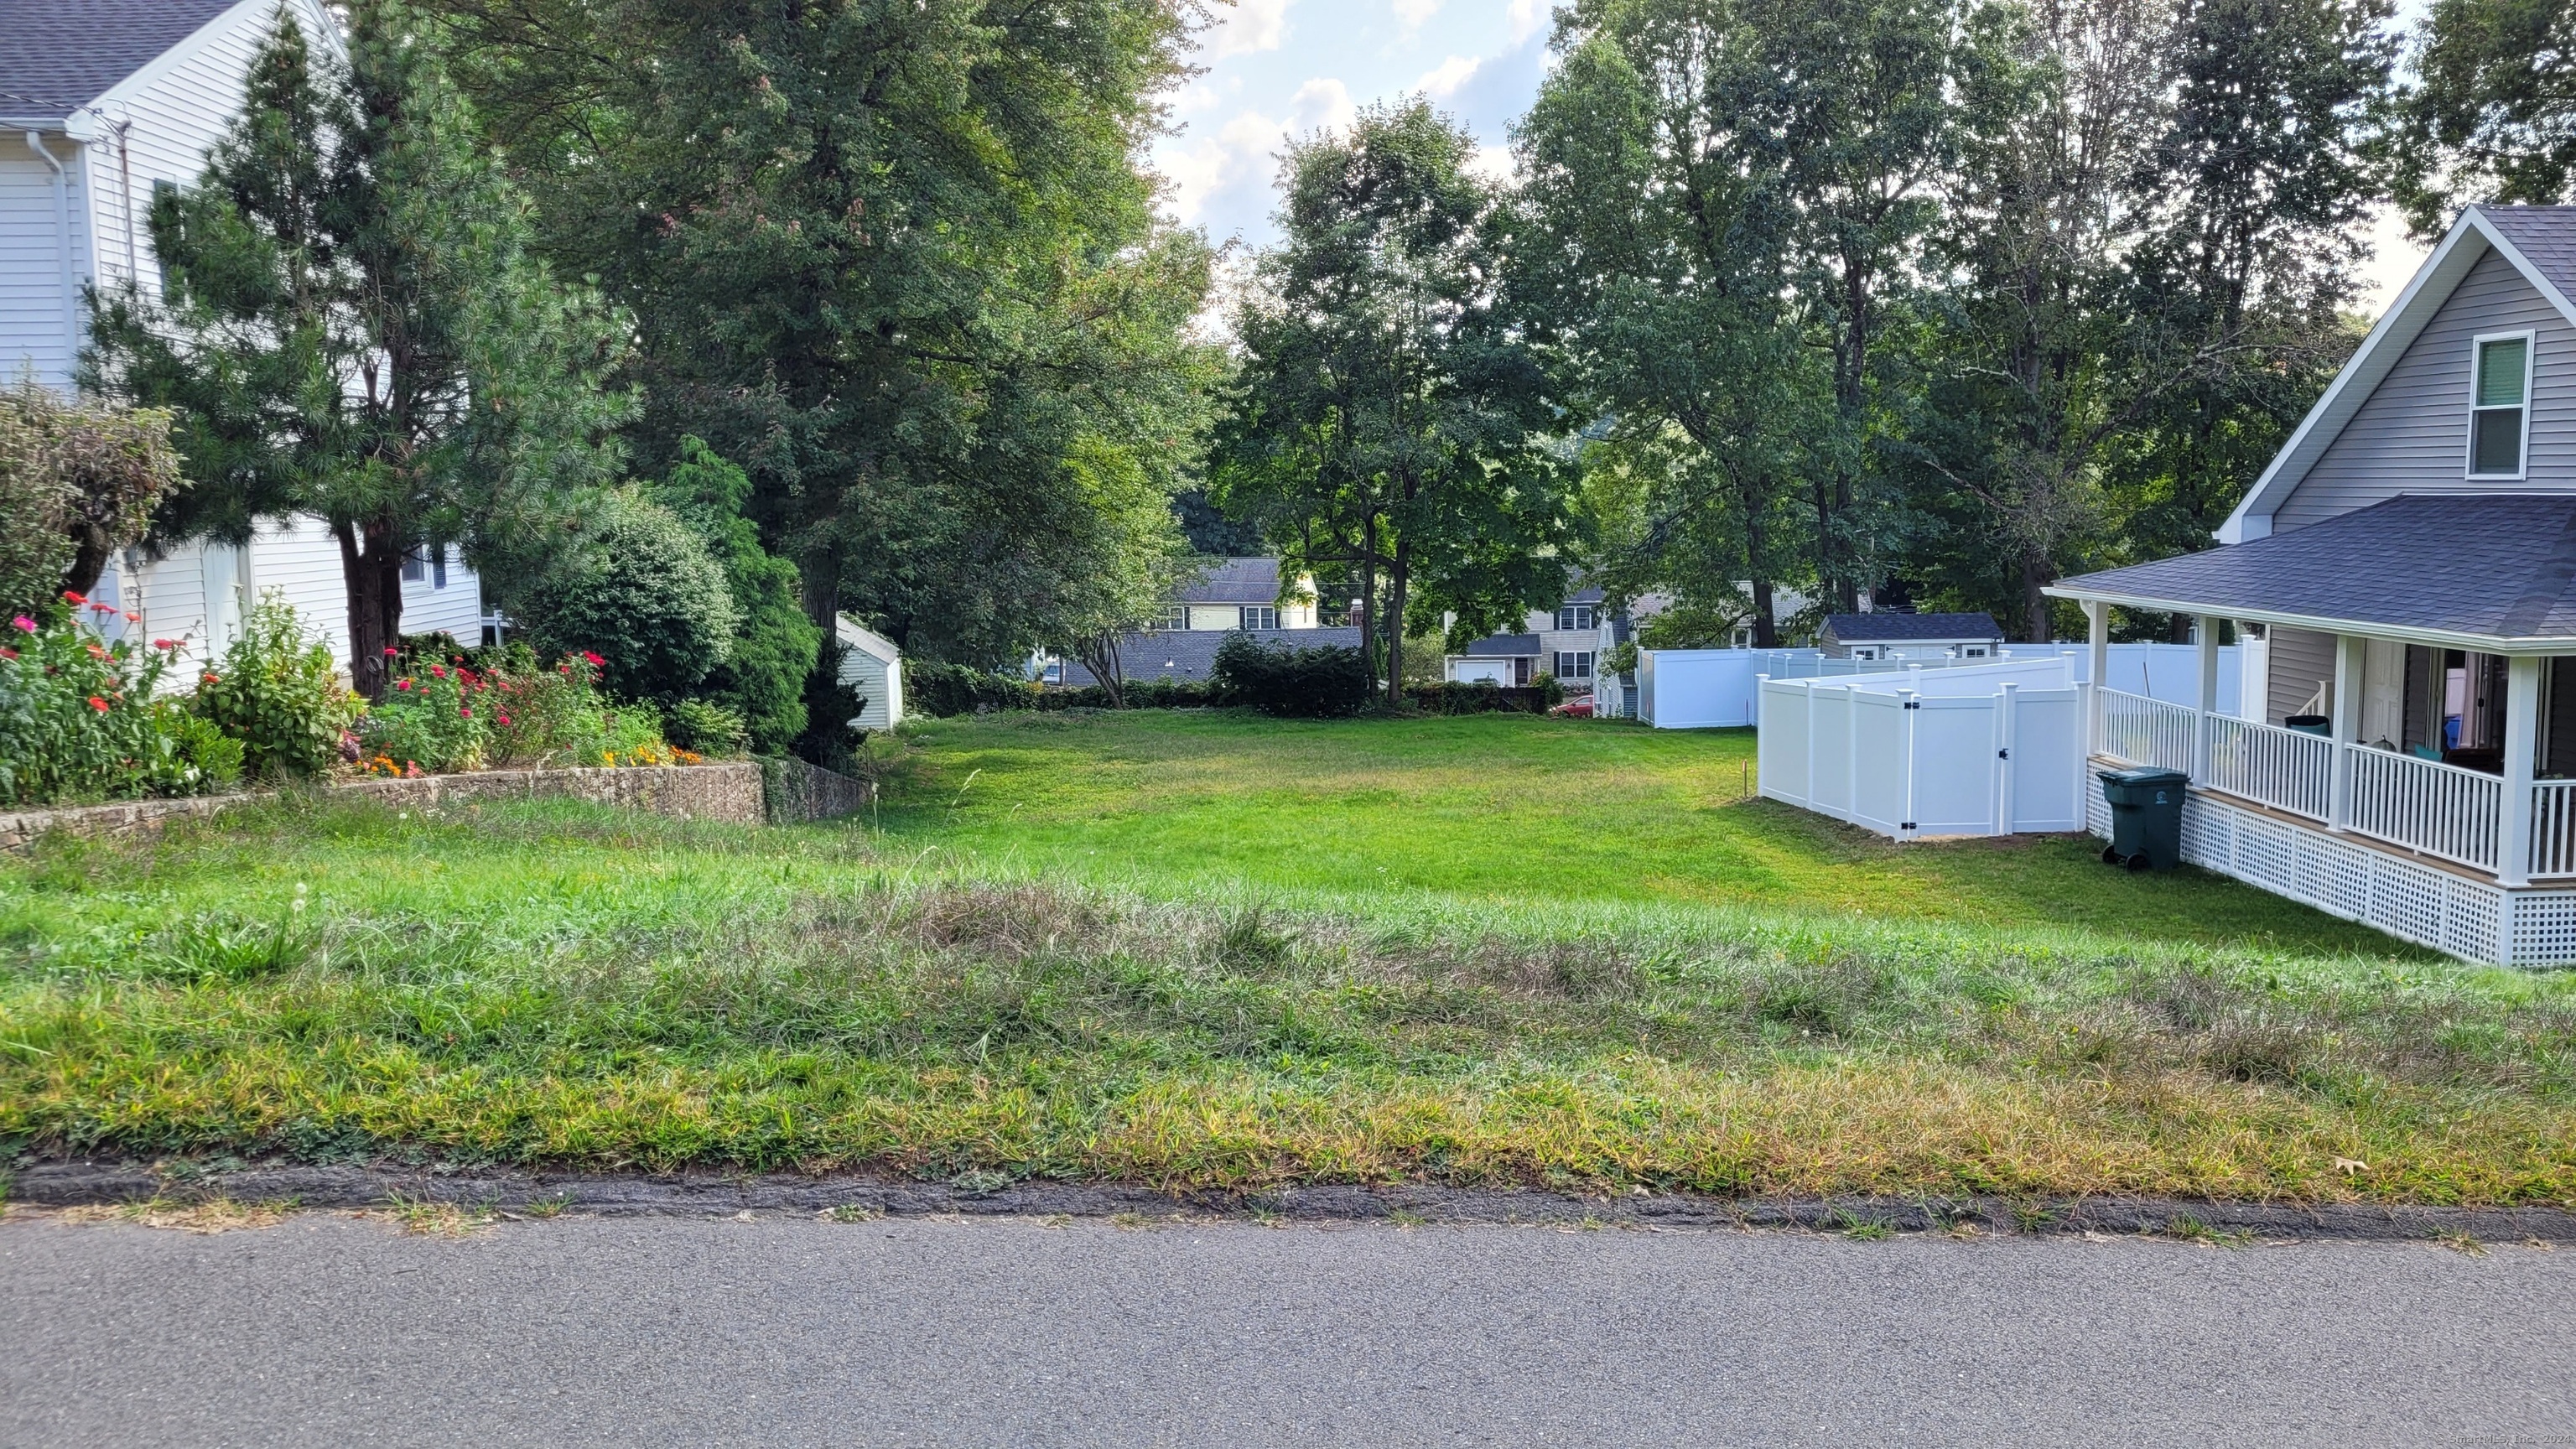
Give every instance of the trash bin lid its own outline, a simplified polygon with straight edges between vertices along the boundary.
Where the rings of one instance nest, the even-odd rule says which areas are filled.
[[[2124,770],[2098,772],[2098,777],[2102,782],[2141,787],[2186,786],[2190,779],[2185,772],[2155,768],[2133,768]]]

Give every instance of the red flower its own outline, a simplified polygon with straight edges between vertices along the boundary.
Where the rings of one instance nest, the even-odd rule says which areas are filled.
[[[109,616],[116,615],[119,611],[115,605],[110,604],[93,602],[87,606],[92,612]]]
[[[0,646],[0,658],[15,659],[19,657],[17,649]]]
[[[504,727],[507,727],[512,724],[511,717],[506,714],[501,714],[497,716],[497,723]]]
[[[395,647],[389,646],[382,649],[382,654],[386,657],[395,657],[400,651]]]
[[[584,660],[594,667],[604,667],[606,661],[601,655],[585,649],[581,654]]]
[[[79,605],[88,603],[86,596],[78,592],[66,590],[60,595],[64,601],[75,605]]]
[[[400,691],[408,691],[411,687],[412,681],[408,679],[395,680],[394,688]]]
[[[123,617],[129,622],[140,622],[141,616],[139,612],[127,611]]]
[[[429,668],[429,672],[433,678],[446,678],[446,670],[442,665],[432,664]]]
[[[152,648],[163,650],[174,650],[180,647],[180,641],[166,638],[159,638],[152,641]]]
[[[106,700],[98,696],[94,695],[88,698],[87,703],[95,711],[103,714],[110,710],[110,706]]]
[[[211,672],[205,672],[201,677],[202,683],[210,685],[220,683],[218,674]]]
[[[468,719],[472,718],[472,711],[470,706],[460,707],[460,718]]]

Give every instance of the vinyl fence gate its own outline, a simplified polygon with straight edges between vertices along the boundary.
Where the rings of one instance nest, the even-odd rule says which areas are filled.
[[[1759,694],[1758,793],[1899,839],[2083,830],[2083,690],[2070,683],[1973,676],[1984,671],[1957,670],[1928,675],[1762,681]],[[1998,670],[2028,671],[2030,666],[2003,665]]]

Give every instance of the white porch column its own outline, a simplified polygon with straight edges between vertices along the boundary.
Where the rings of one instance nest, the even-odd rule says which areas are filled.
[[[2211,719],[2218,709],[2218,619],[2212,616],[2196,615],[2198,672],[2197,715],[2194,724],[2194,743],[2191,772],[2194,783],[2205,783],[2209,775],[2209,756],[2211,741]]]
[[[2086,741],[2087,756],[2102,753],[2104,705],[2102,694],[2108,666],[2108,604],[2098,600],[2085,600],[2084,604],[2089,630],[2089,672],[2087,688],[2088,711]]]
[[[2350,752],[2358,736],[2362,679],[2366,642],[2362,636],[2340,635],[2336,637],[2336,661],[2331,713],[2330,798],[2328,828],[2339,833],[2348,827],[2351,811],[2351,783]]]
[[[2518,655],[2508,660],[2505,736],[2503,744],[2503,780],[2498,843],[2498,874],[2501,885],[2514,886],[2526,885],[2530,877],[2533,789],[2536,760],[2542,659]]]

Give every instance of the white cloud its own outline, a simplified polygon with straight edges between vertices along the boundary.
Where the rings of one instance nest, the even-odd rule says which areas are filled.
[[[1234,56],[1276,50],[1283,44],[1285,37],[1285,17],[1290,0],[1235,0],[1213,29],[1207,44],[1212,58],[1219,60]]]
[[[1505,16],[1509,44],[1517,46],[1541,29],[1551,16],[1543,0],[1511,0]]]
[[[1434,99],[1444,98],[1453,94],[1473,76],[1482,64],[1482,60],[1452,55],[1439,66],[1423,75],[1415,84],[1415,89]]]
[[[1486,145],[1480,147],[1467,164],[1467,170],[1498,185],[1509,185],[1517,179],[1517,163],[1511,148],[1504,145]]]
[[[1185,146],[1167,147],[1157,156],[1157,168],[1167,180],[1170,210],[1174,220],[1185,227],[1202,221],[1211,199],[1256,177],[1265,186],[1270,176],[1270,157],[1287,131],[1286,124],[1255,111],[1245,111],[1234,116],[1212,134]]]
[[[1409,34],[1418,29],[1434,15],[1441,7],[1443,0],[1393,0],[1392,7],[1404,33]]]
[[[1346,84],[1337,78],[1318,77],[1306,81],[1291,98],[1291,119],[1299,129],[1338,129],[1348,126],[1356,116],[1356,108]]]

